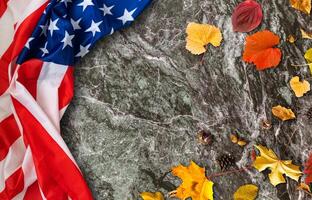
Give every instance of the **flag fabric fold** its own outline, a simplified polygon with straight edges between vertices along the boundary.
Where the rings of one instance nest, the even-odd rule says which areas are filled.
[[[76,200],[87,200],[93,198],[80,170],[60,134],[60,121],[73,96],[74,85],[73,80],[74,65],[81,57],[85,56],[99,39],[129,25],[137,18],[150,2],[152,0],[134,0],[128,1],[118,0],[0,0],[0,7],[0,200],[65,200],[69,199]]]

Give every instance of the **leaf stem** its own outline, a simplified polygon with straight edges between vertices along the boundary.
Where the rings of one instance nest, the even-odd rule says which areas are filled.
[[[226,171],[218,173],[211,174],[211,175],[207,177],[210,181],[211,179],[212,178],[222,176],[234,173],[245,172],[249,169],[252,169],[252,166],[250,165],[242,168],[241,168],[233,170]]]

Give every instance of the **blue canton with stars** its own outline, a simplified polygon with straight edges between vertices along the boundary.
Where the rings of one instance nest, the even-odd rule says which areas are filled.
[[[86,55],[97,40],[118,30],[129,25],[141,13],[151,0],[51,0],[39,21],[39,22],[25,46],[17,61],[20,64],[32,58],[38,58],[44,61],[59,64],[72,66],[78,59]]]

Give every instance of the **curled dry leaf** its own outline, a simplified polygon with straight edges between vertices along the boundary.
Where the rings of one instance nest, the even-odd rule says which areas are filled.
[[[255,64],[257,70],[263,70],[269,68],[275,67],[280,63],[282,54],[280,49],[278,48],[272,48],[280,43],[280,39],[278,36],[271,32],[267,30],[259,32],[249,36],[247,36],[246,41],[245,48],[243,56],[243,60],[246,62]]]
[[[249,32],[253,30],[259,26],[262,20],[263,16],[262,9],[260,4],[253,0],[245,0],[245,1],[241,3],[235,8],[233,13],[232,16],[232,20],[233,30],[237,32]]]
[[[295,36],[291,35],[290,34],[287,38],[287,41],[292,44],[295,43],[296,39]]]
[[[193,22],[188,24],[186,31],[187,35],[186,42],[187,40],[186,49],[188,50],[193,54],[198,55],[203,53],[206,52],[206,48],[205,48],[209,43],[216,47],[220,46],[222,39],[222,35],[220,29],[212,25],[207,24],[203,24],[193,23]]]
[[[307,14],[310,14],[311,8],[311,0],[290,0],[290,3],[292,7]]]
[[[279,105],[272,108],[272,114],[276,117],[282,120],[283,121],[294,119],[297,117],[295,115],[291,109],[288,109]]]
[[[301,33],[303,39],[312,39],[312,33],[308,33],[306,32],[302,29],[300,29]]]
[[[310,185],[308,185],[305,183],[300,183],[297,187],[297,188],[295,189],[300,190],[307,192],[311,194],[311,190],[309,186]]]
[[[303,80],[302,82],[300,81],[298,76],[294,76],[290,81],[290,85],[296,96],[297,97],[302,97],[303,95],[309,91],[310,91],[310,83],[307,81]]]
[[[299,166],[292,164],[292,160],[280,160],[277,156],[272,150],[260,145],[254,147],[256,147],[259,151],[261,156],[257,156],[255,161],[254,161],[253,165],[257,170],[261,172],[268,168],[272,171],[269,175],[269,179],[272,185],[276,186],[277,185],[281,183],[285,183],[286,181],[283,175],[285,175],[290,178],[294,180],[298,181],[302,173]]]
[[[213,200],[213,182],[208,180],[205,175],[205,169],[200,167],[195,163],[191,161],[190,165],[186,167],[182,165],[172,168],[172,173],[173,175],[178,177],[182,180],[182,184],[174,191],[170,192],[170,196],[173,197],[180,198],[178,199],[184,200],[188,198],[192,198],[192,200]]]
[[[236,192],[235,192],[233,197],[234,199],[235,200],[255,200],[258,195],[258,192],[259,190],[257,186],[252,184],[245,184],[247,185],[240,186]]]
[[[143,192],[139,195],[141,196],[143,200],[164,200],[164,197],[162,193],[160,192],[153,193],[149,192]]]

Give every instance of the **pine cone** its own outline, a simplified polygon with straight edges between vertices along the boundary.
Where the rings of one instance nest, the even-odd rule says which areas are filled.
[[[229,169],[231,167],[232,167],[236,166],[236,162],[235,157],[230,154],[224,154],[220,155],[217,159],[217,161],[221,169],[221,171],[223,171]]]

